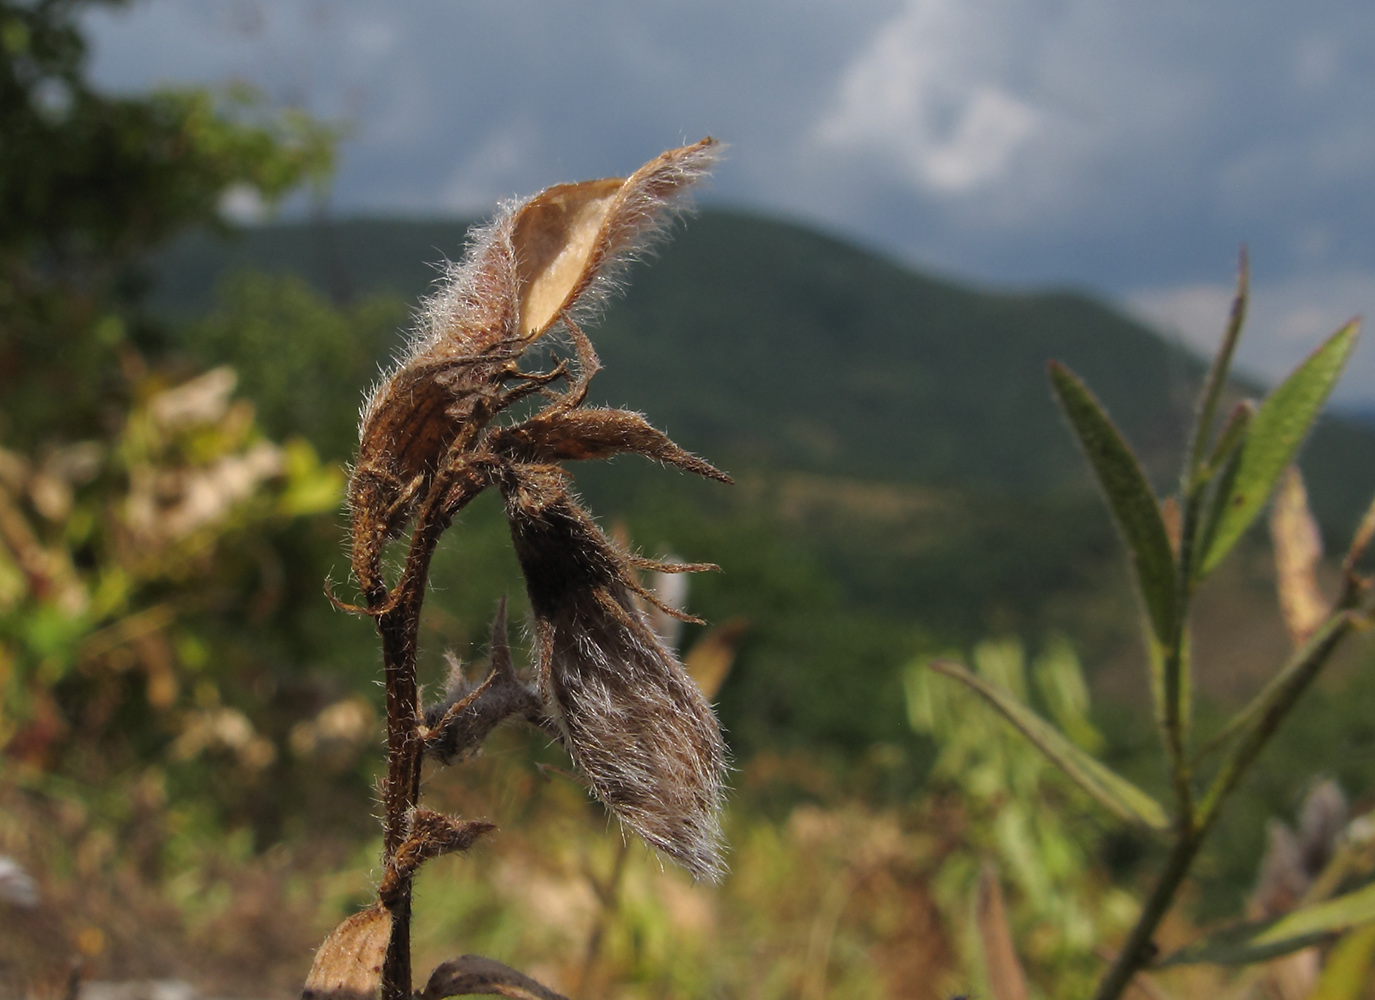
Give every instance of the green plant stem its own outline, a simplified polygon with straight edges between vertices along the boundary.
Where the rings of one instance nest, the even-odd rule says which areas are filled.
[[[1148,965],[1155,955],[1150,941],[1173,901],[1203,843],[1220,816],[1222,806],[1287,716],[1354,626],[1354,614],[1348,610],[1333,616],[1301,652],[1294,664],[1281,675],[1278,689],[1267,710],[1258,714],[1250,729],[1227,757],[1190,823],[1178,823],[1176,840],[1169,859],[1125,944],[1101,983],[1093,1000],[1118,1000],[1135,974]]]
[[[1101,981],[1093,1000],[1119,1000],[1133,978],[1156,956],[1152,940],[1155,932],[1172,905],[1175,897],[1190,869],[1203,839],[1203,833],[1181,828],[1179,837],[1135,925],[1108,972]]]
[[[619,912],[621,901],[621,884],[630,851],[629,841],[621,838],[610,875],[604,884],[589,874],[589,879],[600,904],[598,912],[588,939],[579,976],[577,994],[584,995],[590,986],[599,960],[606,933]]]

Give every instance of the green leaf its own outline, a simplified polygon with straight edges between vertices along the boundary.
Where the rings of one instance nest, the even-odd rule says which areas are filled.
[[[1243,709],[1238,712],[1198,755],[1199,761],[1215,749],[1231,744],[1199,809],[1199,823],[1208,823],[1300,698],[1330,660],[1334,652],[1356,625],[1351,611],[1342,611],[1332,616],[1319,627],[1301,648],[1295,651],[1288,662]]]
[[[1120,531],[1132,555],[1138,583],[1156,637],[1166,648],[1173,642],[1177,618],[1176,569],[1172,551],[1158,502],[1135,455],[1086,386],[1065,367],[1052,361],[1049,370],[1052,385],[1103,490]]]
[[[1248,400],[1244,400],[1236,405],[1225,424],[1204,467],[1204,473],[1210,477],[1239,450],[1250,428],[1250,423],[1255,414],[1255,404]]]
[[[1331,950],[1325,958],[1320,979],[1307,1000],[1359,1000],[1364,996],[1372,965],[1375,961],[1375,926],[1367,926],[1342,938]]]
[[[999,712],[1030,742],[1100,804],[1122,818],[1158,830],[1168,829],[1169,820],[1164,810],[1153,798],[1085,752],[1006,690],[973,673],[962,665],[948,660],[935,660],[930,665],[933,670],[963,683],[980,695]]]
[[[1271,920],[1236,925],[1208,937],[1166,958],[1160,966],[1205,963],[1231,965],[1243,965],[1272,959],[1312,945],[1318,944],[1355,927],[1375,922],[1375,883],[1346,894],[1301,908]]]
[[[1203,453],[1212,430],[1212,425],[1217,406],[1228,381],[1231,363],[1244,323],[1249,297],[1249,257],[1243,246],[1240,256],[1237,285],[1227,328],[1202,390],[1186,474],[1189,483],[1195,481],[1202,471]]]
[[[1359,324],[1353,320],[1334,334],[1264,400],[1252,421],[1226,493],[1219,496],[1216,519],[1196,575],[1200,579],[1217,566],[1259,514],[1285,468],[1291,463],[1345,365],[1356,339]]]

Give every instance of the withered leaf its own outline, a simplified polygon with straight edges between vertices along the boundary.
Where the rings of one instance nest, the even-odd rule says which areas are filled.
[[[392,931],[392,915],[378,902],[368,908],[352,915],[335,928],[318,949],[302,994],[302,1000],[375,1000],[381,996],[381,974]]]
[[[448,997],[468,995],[497,995],[519,1000],[568,1000],[564,996],[496,960],[474,955],[465,955],[440,964],[433,972],[418,1000],[443,1000]]]
[[[604,459],[623,453],[635,453],[704,477],[730,484],[731,478],[707,462],[688,452],[654,427],[640,414],[624,410],[588,408],[532,419],[496,435],[496,447],[509,452],[524,461],[537,463],[564,460]]]
[[[718,143],[709,137],[696,144],[665,152],[623,180],[615,178],[560,185],[546,191],[521,207],[514,224],[512,238],[516,251],[520,284],[519,335],[532,341],[548,329],[565,310],[573,310],[607,268],[639,248],[663,226],[666,208],[671,208],[681,194],[708,170],[716,158]]]
[[[749,626],[748,620],[742,616],[737,616],[712,629],[694,644],[684,659],[686,669],[704,695],[710,699],[715,698],[734,664],[739,647]]]
[[[1302,477],[1296,466],[1290,466],[1281,477],[1271,512],[1270,531],[1273,540],[1279,600],[1284,621],[1294,647],[1300,647],[1327,617],[1332,604],[1323,594],[1316,580],[1316,569],[1322,554],[1321,535],[1310,509]]]
[[[389,896],[427,861],[448,854],[467,850],[482,835],[496,828],[494,824],[484,821],[467,821],[430,810],[417,807],[413,811],[408,835],[391,860],[379,890],[379,896],[385,901],[389,901]]]

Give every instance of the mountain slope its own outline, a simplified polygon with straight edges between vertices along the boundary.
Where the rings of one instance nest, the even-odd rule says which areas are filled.
[[[1053,357],[1075,369],[1099,395],[1163,488],[1172,474],[1203,364],[1183,349],[1086,296],[1070,292],[1011,294],[977,290],[915,273],[890,261],[799,226],[735,213],[706,212],[681,228],[652,267],[636,268],[623,301],[615,302],[592,336],[607,367],[594,388],[600,399],[648,411],[686,445],[734,468],[789,469],[883,482],[971,487],[996,493],[1047,496],[1082,493],[1089,482],[1046,386],[1044,366]],[[160,276],[157,307],[182,317],[207,311],[218,276],[240,268],[296,273],[340,300],[381,291],[413,303],[437,277],[433,261],[462,255],[465,224],[457,222],[358,220],[327,224],[271,226],[248,231],[229,243],[202,236],[185,242],[153,263]],[[1323,523],[1339,533],[1349,529],[1375,486],[1375,431],[1356,424],[1329,420],[1316,434],[1305,461],[1318,480],[1311,491]],[[368,347],[379,361],[395,346],[388,338]]]

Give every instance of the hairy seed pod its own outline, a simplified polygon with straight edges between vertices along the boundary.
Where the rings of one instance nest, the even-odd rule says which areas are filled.
[[[627,561],[566,490],[563,473],[552,465],[517,467],[503,484],[509,522],[535,617],[541,691],[577,765],[589,777],[593,790],[624,824],[699,878],[716,882],[723,872],[718,817],[726,763],[719,726],[710,706],[673,652],[667,649],[631,597],[633,587]]]
[[[520,377],[515,361],[528,346],[566,321],[578,322],[597,311],[614,288],[623,266],[649,247],[670,221],[688,189],[713,164],[720,145],[709,139],[659,155],[628,178],[612,178],[555,186],[526,201],[504,206],[495,221],[473,233],[464,262],[449,267],[440,290],[423,305],[408,346],[366,399],[361,415],[359,453],[347,490],[353,524],[353,562],[363,587],[372,586],[383,543],[399,534],[428,489],[431,480],[462,435],[475,435],[509,400],[502,388]]]

